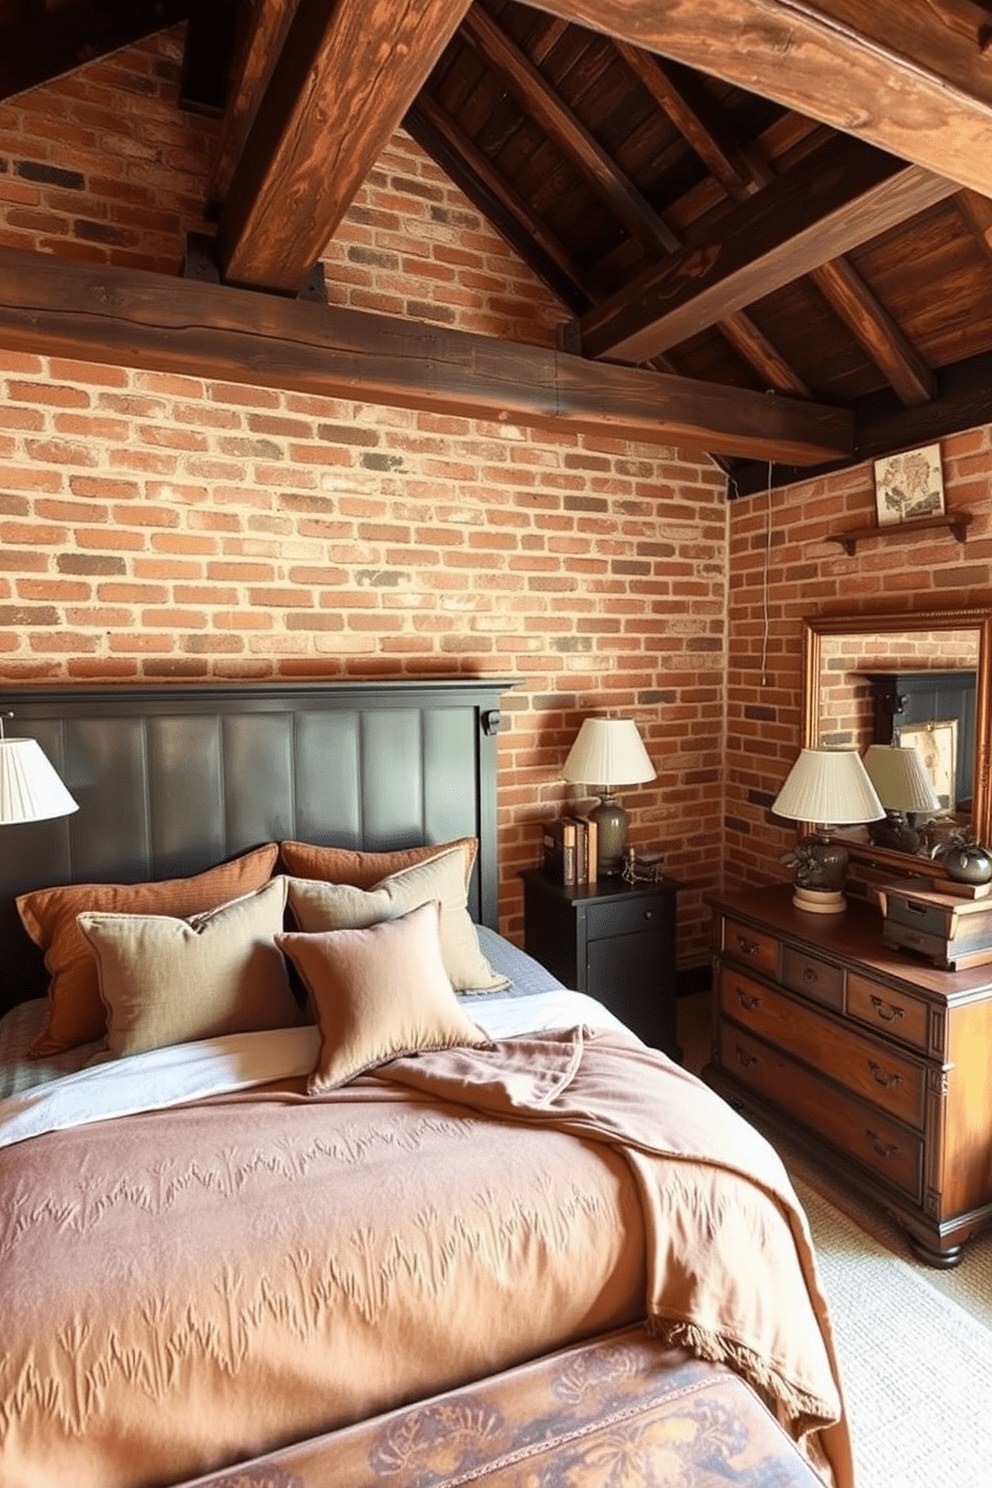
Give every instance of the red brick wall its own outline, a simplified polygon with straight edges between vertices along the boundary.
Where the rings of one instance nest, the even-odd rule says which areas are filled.
[[[798,751],[802,732],[802,621],[819,615],[933,610],[992,604],[992,424],[941,441],[946,507],[970,510],[974,516],[963,548],[949,533],[916,535],[895,529],[859,543],[851,556],[828,535],[875,524],[874,472],[871,462],[839,474],[732,502],[730,508],[725,860],[728,887],[787,877],[778,860],[794,840],[794,830],[772,819],[768,810]],[[852,724],[845,702],[838,722],[840,731]],[[925,664],[917,654],[913,666]]]
[[[726,530],[723,478],[707,458],[615,440],[599,441],[203,380],[0,352],[0,682],[488,674],[513,678],[500,752],[502,927],[516,939],[522,930],[518,870],[538,861],[541,823],[567,799],[558,772],[584,714],[604,707],[636,716],[659,773],[653,784],[625,792],[636,841],[663,847],[670,871],[688,885],[680,898],[680,960],[705,960],[708,915],[700,896],[720,878]],[[198,217],[214,124],[174,109],[182,32],[173,31],[0,106],[0,244],[175,274]],[[402,132],[390,142],[326,255],[330,300],[500,336],[552,344],[561,307]]]

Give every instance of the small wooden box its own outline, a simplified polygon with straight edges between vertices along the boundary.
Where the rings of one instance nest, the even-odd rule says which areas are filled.
[[[875,889],[883,914],[883,943],[891,949],[907,949],[917,952],[940,969],[957,970],[992,962],[992,898],[965,898],[900,884],[888,884]]]

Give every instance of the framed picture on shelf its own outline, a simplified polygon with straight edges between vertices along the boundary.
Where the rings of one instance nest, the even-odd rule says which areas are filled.
[[[877,519],[880,526],[942,514],[945,508],[940,449],[938,443],[885,457],[874,462]]]

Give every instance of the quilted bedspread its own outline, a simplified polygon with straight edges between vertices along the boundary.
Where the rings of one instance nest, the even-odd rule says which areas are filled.
[[[622,1034],[573,1029],[482,1049],[419,1055],[320,1098],[305,1097],[299,1079],[39,1135],[0,1152],[0,1482],[7,1488],[128,1488],[177,1483],[443,1391],[646,1316],[659,1338],[729,1364],[754,1385],[838,1488],[852,1488],[850,1458],[829,1325],[803,1218],[773,1151],[698,1081]]]

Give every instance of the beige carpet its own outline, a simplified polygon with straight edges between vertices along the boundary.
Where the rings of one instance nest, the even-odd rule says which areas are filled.
[[[823,1288],[830,1304],[855,1450],[859,1488],[989,1488],[992,1483],[992,1291],[984,1299],[984,1323],[936,1284],[947,1275],[908,1263],[796,1174],[794,1182],[809,1218],[819,1261]]]

